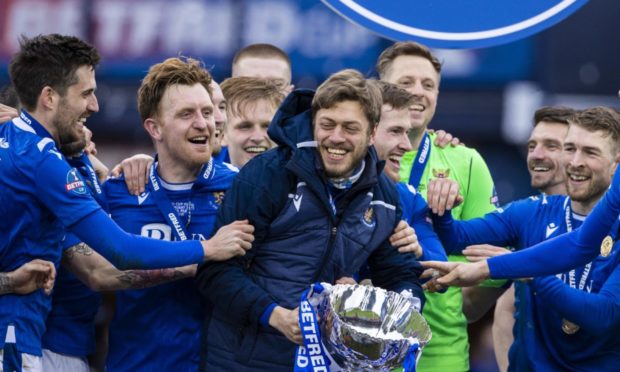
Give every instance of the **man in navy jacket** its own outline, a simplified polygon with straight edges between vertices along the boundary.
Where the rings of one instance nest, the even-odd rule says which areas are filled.
[[[382,172],[383,162],[379,162],[372,144],[382,105],[381,94],[376,85],[369,84],[358,71],[345,70],[333,75],[318,88],[317,92],[298,90],[287,96],[269,127],[269,135],[279,146],[251,160],[238,174],[221,207],[218,224],[225,224],[236,219],[248,219],[255,228],[254,248],[242,258],[200,266],[197,278],[199,289],[212,306],[212,316],[206,334],[206,370],[251,370],[290,371],[293,367],[296,344],[301,344],[298,310],[300,295],[313,282],[333,282],[342,277],[352,277],[367,260],[374,285],[397,292],[410,289],[421,306],[424,297],[418,278],[422,270],[414,256],[400,254],[389,242],[389,237],[401,218],[398,194],[393,184]]]

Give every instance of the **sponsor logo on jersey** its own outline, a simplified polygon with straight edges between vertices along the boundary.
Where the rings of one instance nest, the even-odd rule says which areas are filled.
[[[83,195],[87,193],[87,189],[84,182],[79,176],[76,169],[72,169],[67,173],[65,189],[69,192],[73,192],[77,194]]]
[[[364,214],[362,218],[362,222],[367,226],[370,227],[374,227],[376,223],[374,217],[374,210],[371,206],[369,207],[368,207]]]
[[[140,235],[146,237],[154,239],[164,240],[171,241],[171,235],[172,231],[170,226],[166,224],[158,223],[154,223],[148,224],[142,227]]]
[[[560,227],[556,225],[556,224],[552,222],[546,228],[546,233],[545,237],[548,238]]]
[[[6,149],[9,148],[9,144],[6,140],[5,138],[0,138],[0,148]]]
[[[150,193],[145,191],[141,194],[137,196],[138,200],[138,204],[141,205],[143,204],[146,199],[147,199],[150,194]]]
[[[450,173],[450,169],[449,168],[445,169],[434,169],[433,167],[432,172],[433,177],[438,178],[448,178]]]

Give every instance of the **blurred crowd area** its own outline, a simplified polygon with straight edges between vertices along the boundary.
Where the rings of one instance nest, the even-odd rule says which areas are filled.
[[[293,68],[293,82],[297,88],[314,88],[330,74],[346,67],[355,68],[370,76],[375,76],[374,64],[378,55],[390,42],[340,18],[318,0],[187,0],[181,1],[141,0],[0,0],[0,86],[8,83],[7,63],[17,49],[19,36],[54,32],[79,36],[94,44],[104,57],[98,71],[98,97],[101,110],[86,123],[93,132],[100,157],[110,168],[128,155],[153,152],[136,110],[136,90],[149,65],[172,56],[183,55],[201,59],[219,82],[230,75],[232,57],[239,48],[250,43],[266,42],[280,47],[290,55]],[[620,12],[620,0],[592,0],[572,16],[550,29],[529,38],[493,48],[470,50],[434,50],[443,63],[439,102],[431,128],[447,130],[483,155],[493,175],[500,204],[532,194],[525,162],[525,142],[530,133],[534,111],[542,105],[562,105],[578,108],[600,105],[619,107],[620,72],[618,68],[620,35],[617,31],[617,16]],[[495,370],[489,315],[469,329],[472,333],[472,371]]]

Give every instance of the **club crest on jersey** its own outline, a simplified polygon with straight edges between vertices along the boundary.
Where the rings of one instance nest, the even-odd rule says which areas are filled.
[[[213,192],[214,201],[219,207],[222,203],[225,195],[225,192],[223,191],[216,191],[218,192]]]
[[[374,210],[370,205],[364,213],[363,218],[362,216],[362,221],[366,226],[370,227],[374,227],[376,223],[374,217]]]
[[[67,174],[67,182],[65,186],[67,191],[73,192],[77,194],[83,195],[87,193],[87,190],[85,184],[78,174],[76,169],[71,169]]]
[[[438,178],[448,178],[449,176],[450,170],[449,168],[443,169],[434,169],[433,167],[432,172],[433,177]]]
[[[9,148],[9,144],[6,140],[5,138],[0,138],[0,148],[6,149]]]

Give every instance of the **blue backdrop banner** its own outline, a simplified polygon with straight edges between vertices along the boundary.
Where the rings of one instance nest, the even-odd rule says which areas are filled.
[[[385,37],[395,40],[415,40],[436,48],[451,48],[455,49],[487,47],[501,44],[524,38],[547,28],[559,22],[587,3],[587,0],[520,0],[516,1],[496,0],[420,0],[398,1],[372,0],[321,0],[328,6],[345,18]]]

